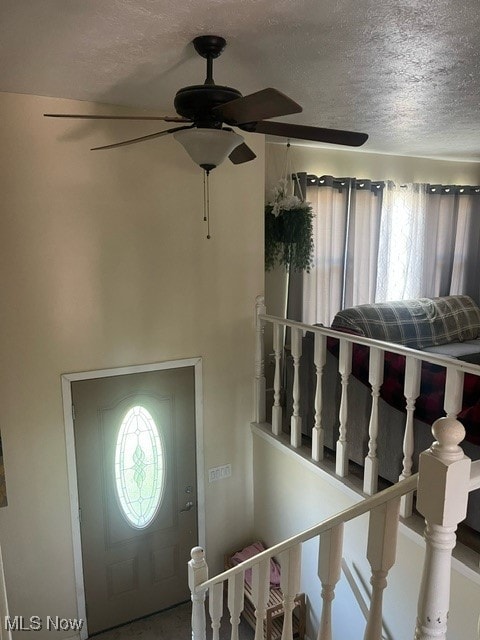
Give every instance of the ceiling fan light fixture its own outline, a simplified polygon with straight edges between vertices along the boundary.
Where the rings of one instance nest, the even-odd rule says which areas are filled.
[[[230,130],[209,128],[201,128],[195,127],[177,131],[173,134],[174,138],[183,146],[194,162],[208,172],[221,164],[237,146],[244,142],[244,137]]]

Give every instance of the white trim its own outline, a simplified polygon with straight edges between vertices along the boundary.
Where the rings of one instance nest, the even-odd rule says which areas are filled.
[[[85,621],[80,630],[80,639],[85,640],[88,636],[85,601],[85,594],[83,576],[83,565],[81,545],[79,516],[78,483],[77,477],[74,435],[74,428],[72,412],[72,404],[71,381],[68,375],[61,375],[64,418],[67,467],[71,512],[72,536],[74,563],[75,584],[77,604],[77,617]]]
[[[99,370],[62,374],[61,379],[65,434],[67,467],[71,514],[72,536],[76,598],[77,602],[77,617],[84,620],[79,636],[81,640],[86,640],[88,636],[81,542],[79,515],[78,486],[74,434],[74,425],[72,413],[72,402],[71,383],[76,381],[164,370],[194,366],[195,392],[195,417],[197,484],[197,497],[198,541],[200,546],[205,547],[206,536],[205,501],[204,446],[203,411],[203,392],[202,361],[201,357],[121,367]]]
[[[205,549],[206,543],[206,489],[205,485],[206,479],[204,471],[205,467],[204,449],[203,392],[203,367],[201,358],[197,358],[193,364],[194,368],[195,382],[195,408],[196,430],[196,455],[197,477],[197,518],[199,545]]]

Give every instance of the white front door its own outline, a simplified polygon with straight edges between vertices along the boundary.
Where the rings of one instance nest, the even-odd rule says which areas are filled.
[[[180,368],[72,382],[72,396],[75,416],[74,427],[80,513],[80,526],[88,629],[90,634],[113,627],[187,600],[189,596],[186,567],[191,548],[197,544],[197,508],[195,442],[195,395],[193,367]]]

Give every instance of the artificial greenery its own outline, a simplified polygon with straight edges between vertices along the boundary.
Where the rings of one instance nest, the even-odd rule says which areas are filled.
[[[265,208],[265,267],[267,271],[271,270],[276,264],[285,266],[287,270],[309,271],[313,263],[313,213],[311,205],[295,197],[289,197],[283,206],[281,199],[272,204],[267,204]]]

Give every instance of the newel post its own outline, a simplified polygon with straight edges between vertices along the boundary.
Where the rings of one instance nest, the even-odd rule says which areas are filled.
[[[450,594],[451,555],[456,543],[456,526],[466,517],[471,462],[459,445],[465,436],[465,430],[461,423],[453,418],[444,417],[437,420],[432,427],[432,432],[436,440],[430,449],[420,454],[417,500],[417,509],[425,517],[426,523],[425,534],[426,548],[421,587],[419,596],[415,640],[446,640]]]
[[[254,422],[259,423],[265,422],[266,418],[266,385],[264,361],[264,324],[259,316],[266,313],[266,308],[263,296],[257,296],[255,308],[255,328],[256,332],[255,345],[255,366],[254,389]]]
[[[191,593],[192,607],[192,640],[206,640],[206,622],[205,605],[206,589],[198,589],[199,585],[208,580],[208,568],[206,563],[204,550],[200,547],[194,547],[191,551],[191,559],[188,563],[188,582]]]

